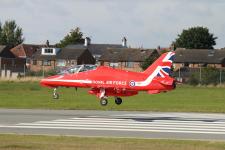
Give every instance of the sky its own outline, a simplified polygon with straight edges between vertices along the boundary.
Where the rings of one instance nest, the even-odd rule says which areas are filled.
[[[60,41],[73,28],[80,27],[85,37],[87,36],[91,38],[91,43],[121,44],[121,40],[124,36],[127,38],[128,46],[134,47],[155,48],[160,45],[162,47],[168,47],[177,37],[181,33],[183,29],[187,29],[196,26],[201,26],[209,28],[209,31],[217,37],[215,49],[225,47],[225,21],[224,17],[225,13],[225,0],[0,0],[0,22],[3,23],[7,20],[16,20],[17,25],[23,29],[25,39],[24,43],[31,44],[42,44],[49,40],[51,45]]]

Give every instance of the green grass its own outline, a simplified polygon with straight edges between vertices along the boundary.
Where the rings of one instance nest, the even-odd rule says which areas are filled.
[[[0,82],[0,108],[30,108],[53,109],[85,109],[108,110],[136,110],[159,111],[186,112],[218,112],[225,113],[225,88],[211,87],[204,87],[180,86],[175,90],[170,92],[153,95],[150,95],[144,92],[142,92],[135,96],[131,97],[124,97],[123,100],[124,100],[122,105],[118,106],[114,103],[114,98],[112,97],[109,98],[109,104],[104,107],[100,106],[98,98],[94,96],[87,93],[88,89],[80,89],[76,92],[74,88],[59,88],[58,91],[60,95],[60,100],[52,100],[52,93],[53,89],[40,87],[39,82]]]
[[[176,140],[172,140],[138,139],[114,138],[98,138],[76,137],[54,136],[48,136],[26,135],[0,135],[0,150],[56,150],[54,149],[61,150],[75,150],[73,149],[80,150],[120,150],[225,150],[225,142],[207,141],[194,141]]]

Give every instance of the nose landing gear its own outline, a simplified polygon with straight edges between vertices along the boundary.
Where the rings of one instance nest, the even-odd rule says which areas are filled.
[[[59,99],[59,94],[57,92],[57,88],[54,88],[53,93],[53,99]]]

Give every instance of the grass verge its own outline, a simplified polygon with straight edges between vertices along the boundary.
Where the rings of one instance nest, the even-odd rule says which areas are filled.
[[[83,137],[76,137],[54,136],[50,136],[28,135],[14,135],[0,134],[0,150],[40,150],[38,149],[45,150],[75,150],[73,149],[80,150],[106,150],[104,149],[111,150],[150,150],[148,149],[156,150],[225,150],[225,142],[211,141],[199,141],[177,140],[143,139],[137,139],[115,138],[105,138]]]
[[[162,111],[166,112],[170,111],[175,112],[214,112],[225,113],[224,105],[225,106],[225,87],[200,87],[184,86],[180,86],[175,90],[170,92],[153,95],[150,95],[144,92],[140,92],[138,95],[131,97],[124,97],[123,100],[124,100],[122,105],[118,106],[114,103],[113,97],[109,98],[109,104],[105,107],[100,106],[98,99],[94,96],[87,93],[88,89],[80,89],[76,92],[74,88],[59,88],[58,91],[60,95],[60,100],[52,100],[52,89],[40,87],[39,82],[26,82],[2,81],[0,84],[0,108],[24,108],[51,109],[81,109],[104,110],[129,110]]]

